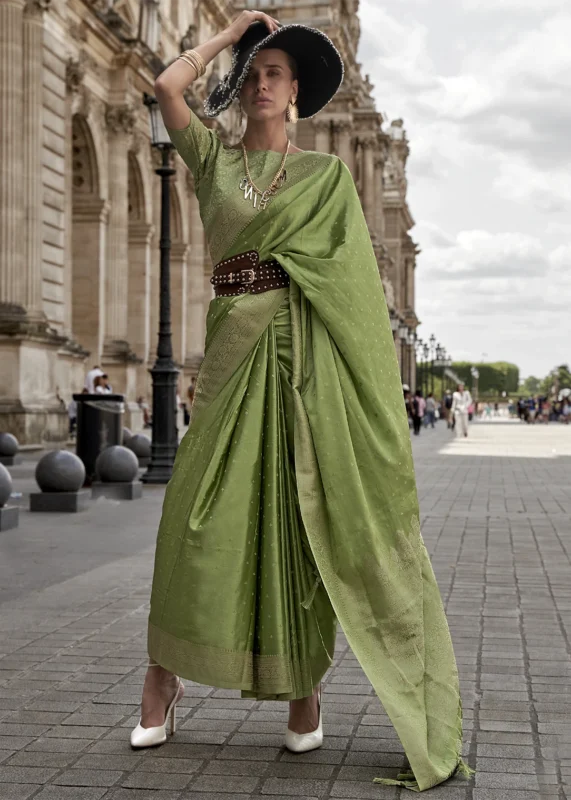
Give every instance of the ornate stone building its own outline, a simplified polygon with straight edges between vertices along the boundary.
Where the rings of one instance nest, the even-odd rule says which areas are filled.
[[[67,428],[65,404],[82,387],[86,370],[98,363],[108,372],[114,389],[124,393],[128,401],[126,425],[140,426],[139,395],[150,399],[149,367],[153,364],[158,326],[160,183],[149,142],[148,113],[142,102],[144,92],[152,92],[154,78],[182,49],[194,46],[224,28],[245,5],[223,0],[0,0],[0,356],[0,429],[14,432],[21,442],[65,441]],[[415,245],[407,234],[413,223],[407,204],[405,171],[408,147],[401,120],[382,130],[383,117],[374,107],[368,77],[362,76],[355,56],[359,39],[358,0],[272,0],[248,0],[248,5],[268,9],[284,23],[300,22],[322,28],[335,42],[346,64],[345,83],[336,97],[315,119],[301,122],[291,132],[300,148],[336,153],[350,166],[359,190],[388,299],[404,381],[411,383],[415,367],[411,335],[417,324],[414,308]],[[197,371],[202,355],[206,311],[211,298],[210,263],[190,174],[178,156],[172,186],[172,246],[171,269],[174,355],[181,369],[180,393]],[[202,100],[230,64],[229,49],[211,64],[205,76],[191,87],[186,101],[201,115]],[[240,137],[240,119],[234,107],[211,122],[224,140],[235,141]]]

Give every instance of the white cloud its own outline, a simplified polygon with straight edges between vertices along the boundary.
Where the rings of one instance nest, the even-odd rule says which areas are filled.
[[[555,362],[567,360],[568,299],[571,295],[571,259],[568,242],[571,237],[571,106],[568,101],[571,91],[571,3],[557,0],[462,0],[458,4],[437,0],[428,3],[405,0],[362,0],[360,10],[362,37],[359,58],[375,85],[376,106],[391,118],[404,117],[411,148],[408,170],[410,207],[417,224],[413,233],[422,248],[417,270],[417,301],[423,336],[433,330],[444,344],[454,342],[455,354],[478,358],[483,350],[497,358],[508,358],[520,363],[524,372],[547,372]]]
[[[488,13],[491,11],[499,12],[514,11],[531,11],[537,13],[545,13],[551,11],[563,11],[568,9],[568,0],[463,0],[462,4],[465,9],[469,11],[483,12]]]

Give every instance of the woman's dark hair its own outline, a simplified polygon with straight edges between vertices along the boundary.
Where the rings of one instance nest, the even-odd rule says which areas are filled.
[[[419,389],[417,389],[415,394],[416,394],[417,397],[422,397],[422,391],[419,387]]]

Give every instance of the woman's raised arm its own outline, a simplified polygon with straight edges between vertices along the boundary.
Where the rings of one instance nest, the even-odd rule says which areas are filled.
[[[164,70],[156,80],[154,86],[155,94],[159,104],[165,124],[169,129],[184,129],[189,124],[190,116],[190,111],[184,99],[184,93],[188,87],[197,77],[195,69],[182,59],[177,59]],[[226,29],[217,34],[207,42],[196,47],[195,50],[202,58],[206,64],[213,60],[223,49],[236,43],[251,24],[258,20],[264,21],[271,33],[281,26],[278,21],[262,12],[254,11],[243,11]]]

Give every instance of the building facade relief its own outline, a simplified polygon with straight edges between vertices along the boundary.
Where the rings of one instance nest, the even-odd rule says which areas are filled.
[[[240,9],[258,6],[224,0],[88,0],[0,0],[0,157],[4,174],[0,186],[0,430],[12,431],[22,443],[65,442],[67,435],[66,404],[83,386],[85,372],[97,363],[107,371],[113,388],[127,396],[126,424],[138,430],[143,420],[137,397],[151,398],[149,369],[154,361],[158,328],[160,187],[150,143],[144,93],[152,93],[155,76],[182,50],[206,40],[230,23]],[[283,0],[271,10],[284,23],[297,22],[321,28],[333,39],[346,64],[345,82],[332,102],[315,118],[290,127],[293,142],[302,149],[334,153],[344,161],[354,176],[372,239],[390,311],[404,383],[413,384],[414,348],[410,340],[418,323],[414,310],[414,270],[418,251],[408,232],[414,224],[407,204],[406,165],[408,146],[402,120],[387,124],[373,103],[371,82],[361,72],[356,56],[359,39],[358,0],[334,0],[327,4]],[[171,199],[171,295],[174,356],[180,368],[180,395],[195,376],[202,360],[206,313],[212,296],[210,263],[191,175],[176,154]],[[205,75],[188,89],[187,102],[202,117],[202,101],[231,64],[228,50],[210,64]],[[203,121],[229,143],[240,139],[242,121],[236,103],[216,119]]]

